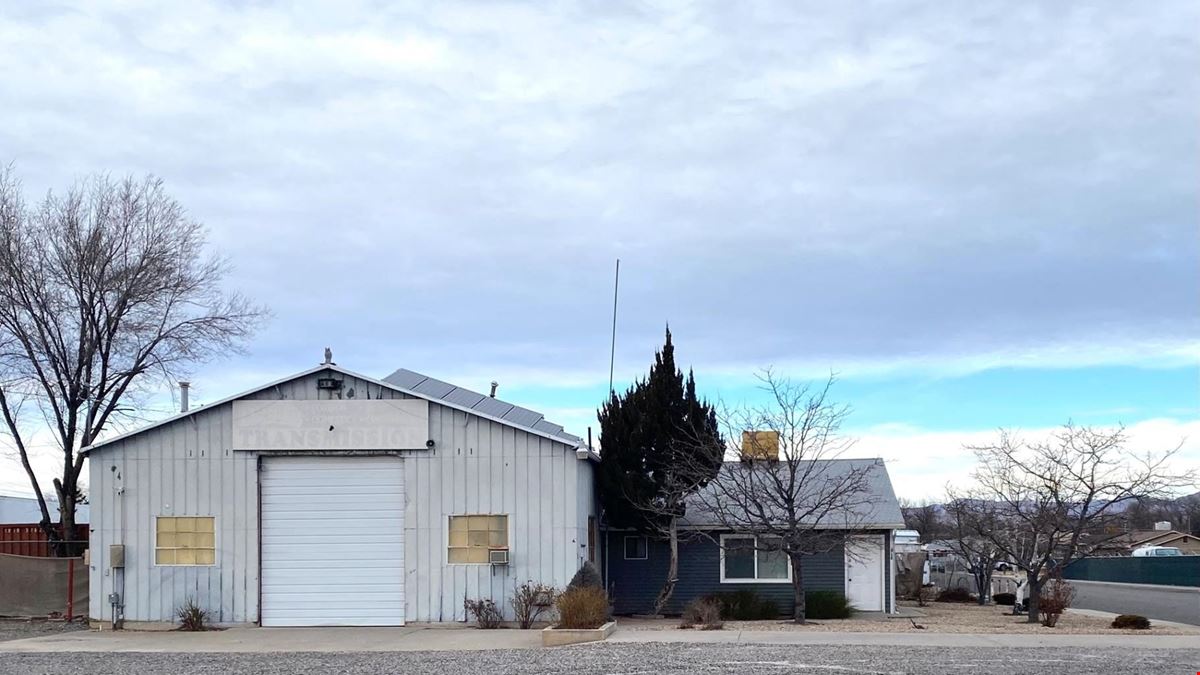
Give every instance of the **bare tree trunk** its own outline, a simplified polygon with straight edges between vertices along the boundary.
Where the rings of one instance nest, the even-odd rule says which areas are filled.
[[[802,624],[806,623],[806,603],[803,578],[803,567],[802,556],[798,554],[789,555],[792,572],[792,584],[794,595],[793,623]]]
[[[1028,623],[1038,623],[1040,614],[1039,605],[1040,593],[1041,585],[1037,574],[1032,572],[1027,572],[1027,579],[1028,597],[1027,601]]]
[[[72,491],[66,491],[60,502],[60,521],[62,544],[58,548],[56,555],[60,557],[73,557],[79,554],[81,548],[80,543],[76,540],[76,498]]]
[[[653,611],[654,615],[662,615],[673,594],[678,578],[678,519],[672,517],[668,526],[669,552],[669,562],[666,580],[655,601]]]
[[[975,578],[977,594],[977,604],[983,605],[987,604],[987,600],[991,594],[991,582],[993,575],[993,570],[989,562],[987,565],[981,564],[977,567]]]

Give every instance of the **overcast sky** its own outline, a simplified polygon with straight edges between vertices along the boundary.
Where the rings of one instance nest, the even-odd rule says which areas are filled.
[[[210,364],[195,373],[195,398],[212,400],[314,365],[330,345],[339,364],[379,378],[402,366],[480,390],[499,379],[501,397],[527,405],[583,435],[607,389],[613,260],[623,261],[616,369],[619,387],[645,370],[669,320],[683,365],[692,365],[706,395],[735,401],[754,396],[751,374],[766,365],[803,379],[836,370],[861,455],[885,455],[902,495],[931,495],[971,465],[960,446],[1007,425],[1036,432],[1067,420],[1131,426],[1141,447],[1155,450],[1188,436],[1188,462],[1200,460],[1200,5],[1194,2],[1047,3],[603,2],[576,3],[280,4],[0,3],[0,162],[12,162],[32,198],[97,171],[159,175],[236,267],[228,284],[270,306],[275,317],[241,355]],[[0,464],[0,490],[20,492],[24,481],[13,464]]]

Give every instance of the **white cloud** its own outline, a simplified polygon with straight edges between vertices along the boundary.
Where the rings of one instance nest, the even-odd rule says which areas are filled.
[[[882,457],[887,463],[895,491],[901,498],[938,500],[944,497],[947,484],[964,488],[971,483],[970,474],[975,462],[974,456],[966,447],[996,442],[997,430],[928,431],[904,425],[888,425],[849,433],[858,440],[849,454],[858,457]],[[1128,438],[1127,449],[1136,453],[1162,453],[1183,444],[1173,461],[1173,470],[1200,469],[1200,420],[1186,420],[1159,418],[1132,424],[1126,428]],[[1055,429],[1040,429],[1017,429],[1021,436],[1028,439],[1046,437]],[[1186,492],[1200,491],[1199,486]]]
[[[276,318],[242,356],[204,369],[210,381],[250,386],[313,364],[326,344],[352,369],[381,375],[400,365],[455,381],[570,388],[606,383],[613,258],[623,258],[617,380],[638,374],[669,321],[699,372],[736,379],[770,363],[792,375],[964,374],[995,367],[1194,366],[1200,356],[1200,229],[1197,224],[1200,69],[1199,5],[1181,0],[1107,9],[1077,4],[917,3],[856,12],[839,3],[765,2],[748,11],[726,3],[580,4],[444,2],[425,8],[371,3],[7,3],[0,11],[0,163],[14,162],[32,197],[94,171],[158,173],[236,266],[228,284],[273,307]]]

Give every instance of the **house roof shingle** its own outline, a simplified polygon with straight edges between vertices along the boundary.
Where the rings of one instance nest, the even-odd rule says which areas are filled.
[[[816,525],[816,529],[904,529],[904,519],[885,464],[881,458],[845,459],[810,460],[820,465],[809,473],[809,480],[835,481],[853,471],[863,471],[867,481],[867,490],[871,495],[871,503],[857,508],[831,513],[821,519]],[[711,483],[699,493],[688,501],[686,516],[681,520],[681,524],[693,528],[719,526],[720,520],[704,504],[712,504],[719,490]],[[757,470],[758,462],[743,463],[736,460],[724,464],[720,472]],[[722,480],[720,474],[716,481]]]

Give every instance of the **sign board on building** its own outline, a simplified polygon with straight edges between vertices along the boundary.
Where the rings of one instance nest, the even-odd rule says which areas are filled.
[[[429,438],[428,401],[417,399],[377,400],[279,400],[275,401],[245,400],[233,402],[233,449],[252,451],[299,450],[395,450],[424,449]]]

